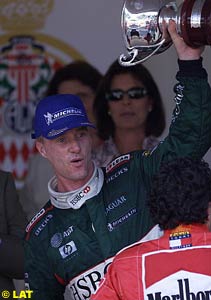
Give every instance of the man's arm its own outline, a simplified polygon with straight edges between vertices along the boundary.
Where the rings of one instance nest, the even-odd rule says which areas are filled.
[[[202,66],[202,60],[201,55],[203,51],[203,47],[193,49],[185,44],[182,38],[176,32],[175,24],[172,20],[167,28],[171,36],[178,55],[179,72],[178,72],[176,77],[178,82],[175,88],[176,95],[174,100],[176,105],[173,114],[168,136],[150,153],[145,152],[143,156],[142,172],[145,174],[144,179],[147,183],[147,185],[150,189],[150,182],[153,175],[157,172],[162,161],[168,161],[180,157],[187,156],[200,159],[206,154],[211,145],[211,91],[208,83],[206,70]]]
[[[116,273],[115,259],[110,266],[109,265],[108,271],[105,276],[102,280],[99,287],[95,293],[91,295],[91,299],[89,300],[119,300],[124,298],[122,292],[121,294],[121,289],[118,282],[118,270]]]
[[[44,241],[39,241],[35,243],[34,241],[26,241],[25,239],[24,243],[25,261],[24,259],[25,269],[25,288],[33,291],[32,296],[33,300],[38,300],[42,299],[49,300],[64,300],[65,285],[59,282],[51,267],[51,266],[48,262],[47,250],[40,246],[43,242]]]

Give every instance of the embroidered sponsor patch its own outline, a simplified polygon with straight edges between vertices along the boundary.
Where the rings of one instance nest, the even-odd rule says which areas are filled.
[[[31,228],[40,217],[45,213],[45,209],[43,207],[32,219],[28,225],[27,224],[26,230],[27,234],[29,232]]]
[[[126,213],[122,216],[116,220],[113,221],[107,224],[108,229],[110,232],[114,230],[117,227],[127,221],[128,221],[128,219],[137,213],[137,209],[135,208],[130,209],[127,213]]]
[[[112,174],[109,176],[108,177],[106,180],[107,183],[111,182],[116,179],[121,175],[127,172],[128,172],[128,168],[126,167],[121,168],[120,170],[118,170],[113,174]]]
[[[75,245],[74,241],[70,241],[70,242],[60,247],[59,250],[60,254],[63,259],[69,256],[75,252],[77,251],[76,245]]]
[[[192,246],[192,242],[191,235],[189,231],[183,232],[176,232],[172,234],[170,234],[169,241],[169,245],[170,249],[183,248],[190,247]]]
[[[122,164],[123,163],[130,160],[130,154],[125,154],[127,155],[123,155],[119,157],[118,157],[106,166],[106,173],[110,172],[111,171]]]
[[[72,107],[69,107],[62,110],[58,111],[54,113],[51,113],[47,112],[47,114],[44,114],[44,117],[47,124],[48,125],[52,124],[53,122],[58,120],[59,119],[64,118],[68,116],[73,116],[75,115],[80,116],[84,116],[83,112],[80,109]]]
[[[68,129],[69,128],[65,127],[64,128],[57,130],[52,130],[46,135],[49,137],[57,136],[58,135],[62,133]]]
[[[74,206],[80,201],[89,193],[90,193],[91,189],[91,186],[86,186],[83,190],[78,193],[74,198],[68,201],[72,206]]]
[[[107,205],[105,209],[107,215],[110,211],[111,211],[118,207],[127,201],[127,198],[123,195],[122,195]]]
[[[108,259],[84,271],[79,275],[73,278],[69,283],[66,289],[65,295],[65,299],[80,300],[85,299],[89,299],[91,296],[97,289],[98,288],[101,281],[107,271],[108,266],[109,266],[113,259],[113,257]]]
[[[37,236],[39,236],[39,235],[46,226],[48,223],[53,217],[53,216],[52,214],[48,214],[44,219],[40,226],[36,229],[34,234]]]
[[[184,97],[183,91],[184,89],[184,85],[182,85],[179,83],[175,86],[174,90],[176,93],[174,100],[176,105],[172,115],[172,123],[175,122],[178,117],[180,113],[180,105]]]
[[[62,233],[55,233],[51,238],[50,242],[52,247],[54,248],[58,248],[62,243],[63,240]]]
[[[70,226],[62,233],[58,232],[54,234],[51,238],[50,242],[52,247],[55,248],[57,248],[61,246],[63,239],[69,236],[70,236],[70,235],[74,230],[74,228],[72,224],[71,226]]]
[[[68,229],[63,232],[63,236],[64,238],[69,236],[73,231],[74,229],[73,225],[72,225],[68,227]]]

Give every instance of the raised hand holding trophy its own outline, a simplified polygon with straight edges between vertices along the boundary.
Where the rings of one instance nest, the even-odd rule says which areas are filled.
[[[163,21],[168,23],[170,19],[174,20],[176,22],[177,30],[187,44],[192,47],[198,47],[211,44],[211,0],[184,0],[179,6],[176,1],[156,0],[126,0],[123,6],[121,20],[122,27],[125,44],[128,51],[128,55],[121,54],[119,61],[122,65],[128,66],[137,64],[146,60],[153,55],[161,53],[170,47],[172,43],[170,36],[164,37],[162,33],[162,25]]]

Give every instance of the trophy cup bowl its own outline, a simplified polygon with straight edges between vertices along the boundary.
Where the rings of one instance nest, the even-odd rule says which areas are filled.
[[[178,32],[189,46],[194,47],[211,44],[211,0],[184,0],[179,6],[175,1],[171,2],[164,0],[126,0],[123,6],[121,18],[121,23],[125,45],[128,51],[128,55],[120,55],[119,60],[120,64],[124,66],[134,65],[144,61],[153,55],[161,53],[168,49],[172,44],[170,36],[164,37],[162,30],[162,23],[164,20],[167,24],[171,18],[175,21]]]

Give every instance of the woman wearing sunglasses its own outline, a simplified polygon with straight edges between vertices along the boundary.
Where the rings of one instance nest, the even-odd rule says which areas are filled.
[[[123,154],[136,150],[142,149],[146,150],[151,149],[159,142],[158,137],[163,133],[165,126],[165,116],[161,96],[157,86],[152,76],[146,68],[141,64],[125,68],[119,64],[118,61],[114,61],[106,73],[101,83],[97,92],[94,104],[94,109],[96,114],[97,124],[99,135],[105,142],[95,150],[95,160],[99,166],[104,166],[117,156]]]

